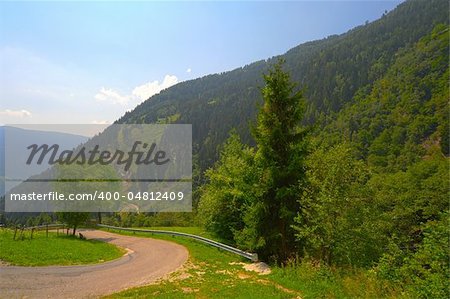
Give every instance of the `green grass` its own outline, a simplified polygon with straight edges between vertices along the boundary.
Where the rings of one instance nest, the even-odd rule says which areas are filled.
[[[121,257],[126,251],[114,245],[94,240],[81,240],[74,236],[68,236],[51,232],[47,238],[45,232],[35,232],[30,240],[30,231],[25,232],[23,240],[13,240],[14,231],[7,229],[0,229],[0,260],[12,265],[29,266],[68,265],[77,265],[98,263],[115,259]]]
[[[284,267],[274,267],[268,278],[288,288],[301,292],[304,298],[400,298],[403,296],[407,297],[400,288],[381,280],[370,270],[358,269],[331,268],[326,266],[321,266],[308,261],[300,262],[292,262]]]
[[[373,273],[366,270],[338,269],[317,266],[307,262],[301,263],[292,263],[285,267],[272,267],[272,273],[268,275],[262,275],[244,270],[240,264],[232,264],[234,263],[248,262],[235,255],[186,238],[157,235],[152,235],[148,233],[137,233],[113,231],[113,232],[130,235],[163,239],[175,242],[184,246],[189,250],[190,256],[187,265],[166,279],[152,285],[131,289],[111,295],[105,298],[203,298],[397,298],[402,296],[401,292],[390,285],[377,280]],[[151,229],[169,230],[195,234],[214,239],[212,235],[197,227],[160,227]]]

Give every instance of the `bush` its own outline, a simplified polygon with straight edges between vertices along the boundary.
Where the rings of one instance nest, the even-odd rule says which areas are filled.
[[[416,249],[405,254],[405,251],[392,244],[389,252],[384,255],[377,268],[379,276],[403,284],[406,290],[415,297],[420,298],[450,298],[450,292],[449,286],[450,276],[449,262],[450,258],[449,237],[449,230],[450,224],[448,212],[441,214],[440,220],[432,221],[427,222],[423,227],[423,239]]]

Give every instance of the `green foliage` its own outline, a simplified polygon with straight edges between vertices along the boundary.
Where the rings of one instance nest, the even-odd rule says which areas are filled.
[[[311,257],[324,261],[329,264],[347,264],[359,266],[368,266],[379,257],[383,249],[379,247],[379,236],[377,228],[373,226],[377,212],[374,208],[369,189],[365,186],[370,177],[370,173],[365,163],[360,160],[356,160],[353,156],[352,150],[348,145],[342,144],[326,150],[317,147],[308,158],[306,164],[308,170],[306,174],[307,180],[303,194],[300,198],[302,208],[297,215],[295,227],[298,239],[304,244],[304,251]]]
[[[305,259],[301,260],[297,259],[289,260],[284,266],[273,268],[269,278],[290,289],[300,291],[303,298],[404,298],[410,298],[401,287],[379,277],[372,271],[350,268],[337,268],[328,266],[311,260]]]
[[[379,221],[380,227],[386,235],[392,236],[392,240],[401,248],[408,250],[413,250],[422,239],[422,225],[429,221],[433,221],[439,218],[440,213],[448,209],[448,200],[450,196],[448,176],[448,170],[450,165],[448,159],[437,156],[420,162],[412,166],[405,172],[400,172],[388,175],[387,174],[374,176],[370,183],[371,187],[374,191],[374,201],[376,208],[380,213]]]
[[[254,201],[254,185],[257,181],[257,170],[254,166],[254,150],[241,144],[239,137],[236,133],[232,133],[230,137],[225,144],[221,153],[220,159],[216,164],[214,168],[207,171],[206,176],[208,183],[201,189],[201,199],[199,204],[198,213],[207,229],[215,233],[223,239],[234,243],[235,233],[244,229],[243,214],[244,208]]]
[[[292,136],[297,132],[295,128],[281,125],[281,121],[295,117],[302,107],[299,103],[288,114],[285,106],[276,106],[270,99],[281,99],[290,93],[285,90],[287,85],[273,85],[263,89],[264,101],[254,134],[257,145],[254,167],[260,176],[253,189],[247,185],[245,193],[257,194],[241,215],[245,228],[234,235],[235,242],[242,247],[257,251],[265,259],[275,256],[282,259],[283,245],[283,221],[295,229],[297,241],[289,240],[289,246],[302,258],[310,258],[332,266],[374,268],[379,276],[360,278],[385,291],[384,284],[395,284],[396,293],[401,287],[403,295],[417,297],[448,297],[448,282],[449,278],[448,213],[448,201],[450,197],[448,147],[448,80],[449,72],[448,61],[449,43],[448,26],[438,25],[418,42],[398,51],[389,67],[370,85],[362,87],[348,103],[325,128],[314,136],[315,146],[310,148],[311,152],[304,161],[304,146],[295,147]],[[298,204],[282,210],[293,197]],[[295,223],[289,221],[295,218],[290,211],[296,211]],[[286,78],[278,74],[279,83]],[[226,223],[226,215],[220,222]],[[276,111],[285,111],[277,115]],[[336,289],[334,295],[340,292]]]
[[[193,214],[188,212],[174,212],[146,213],[120,212],[118,213],[109,213],[103,217],[102,223],[108,225],[124,227],[133,227],[174,226],[187,226],[191,225],[195,220]]]
[[[56,212],[57,216],[59,220],[67,225],[73,229],[72,234],[75,235],[76,231],[77,228],[88,220],[90,216],[90,212]]]
[[[222,238],[249,250],[255,250],[264,258],[284,260],[295,252],[295,243],[294,232],[291,226],[299,204],[296,199],[300,191],[299,184],[303,178],[303,161],[306,149],[305,141],[306,131],[298,126],[303,113],[302,93],[294,90],[295,86],[290,80],[289,75],[282,70],[282,62],[278,62],[264,77],[266,85],[262,90],[264,104],[261,108],[254,131],[257,148],[256,152],[247,146],[242,145],[236,133],[232,134],[221,153],[219,161],[213,169],[207,171],[208,183],[203,187],[199,210],[199,214],[207,228]]]
[[[70,194],[85,194],[89,193],[93,194],[97,192],[106,191],[112,192],[120,190],[120,182],[116,181],[119,177],[112,165],[88,165],[57,165],[56,169],[57,177],[63,178],[61,181],[56,181],[52,183],[53,190],[65,194],[66,198],[68,198]],[[90,212],[70,212],[76,210],[86,210],[86,204],[96,204],[92,202],[87,203],[82,201],[78,202],[60,202],[61,206],[58,207],[61,212],[57,212],[56,214],[59,220],[73,228],[72,234],[75,235],[77,228],[88,220],[90,216]],[[82,180],[74,182],[68,183],[64,181],[64,178],[90,178],[90,181],[86,181]],[[108,178],[112,180],[108,182],[102,181],[102,178]],[[112,200],[109,204],[115,204]]]
[[[423,241],[412,251],[406,252],[393,242],[390,245],[390,250],[381,259],[377,269],[380,276],[400,283],[405,286],[408,292],[412,294],[417,298],[448,298],[450,295],[450,291],[448,283],[450,280],[450,270],[449,265],[450,255],[449,240],[450,228],[449,214],[446,212],[441,215],[439,220],[427,222],[423,227]]]
[[[418,297],[429,298],[448,297],[449,265],[450,255],[449,246],[449,233],[448,198],[450,198],[450,188],[448,178],[449,160],[438,156],[420,162],[410,167],[407,171],[375,178],[372,183],[377,190],[376,196],[377,208],[383,211],[380,218],[383,233],[392,236],[387,245],[388,249],[379,262],[378,269],[380,276],[404,284],[407,289]]]
[[[388,172],[395,172],[399,170],[405,170],[410,165],[419,161],[424,155],[428,155],[438,152],[448,156],[448,118],[449,112],[448,103],[449,87],[448,83],[449,73],[448,61],[449,45],[448,26],[438,25],[430,34],[425,36],[416,44],[398,51],[393,64],[384,76],[375,82],[367,94],[363,90],[338,115],[337,119],[325,128],[320,135],[321,142],[328,143],[351,142],[357,149],[360,157],[366,159],[371,167],[377,171]]]
[[[244,219],[245,225],[238,239],[243,240],[263,258],[284,261],[295,252],[296,245],[292,226],[294,217],[300,206],[296,198],[300,192],[299,186],[304,178],[303,160],[306,154],[306,130],[298,127],[304,113],[302,92],[295,91],[295,85],[291,82],[289,74],[282,70],[283,61],[279,61],[264,77],[266,84],[262,91],[264,103],[259,112],[253,132],[257,145],[257,151],[255,157],[255,163],[260,172],[257,187],[259,191],[245,212]]]

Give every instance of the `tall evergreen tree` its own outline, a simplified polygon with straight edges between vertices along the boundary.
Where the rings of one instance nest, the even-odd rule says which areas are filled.
[[[250,234],[254,249],[265,259],[270,258],[282,262],[295,253],[296,247],[294,232],[292,228],[294,218],[300,207],[298,200],[301,185],[304,178],[304,159],[306,155],[306,130],[298,126],[303,117],[304,109],[302,91],[296,91],[296,86],[291,82],[289,74],[282,70],[283,61],[281,60],[264,76],[265,86],[262,90],[262,94],[264,102],[259,112],[253,134],[257,144],[257,151],[255,159],[256,165],[260,168],[262,173],[259,184],[260,195],[250,208],[246,218],[247,226],[247,238]]]

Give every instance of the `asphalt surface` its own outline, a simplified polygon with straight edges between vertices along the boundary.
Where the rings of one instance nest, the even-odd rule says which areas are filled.
[[[83,230],[83,235],[90,239],[98,239],[127,249],[128,253],[121,258],[116,260],[99,264],[82,266],[21,267],[0,265],[0,298],[4,299],[15,298],[95,298],[117,292],[129,288],[148,284],[179,268],[188,259],[188,252],[186,248],[180,245],[167,241],[120,235],[98,230]]]

